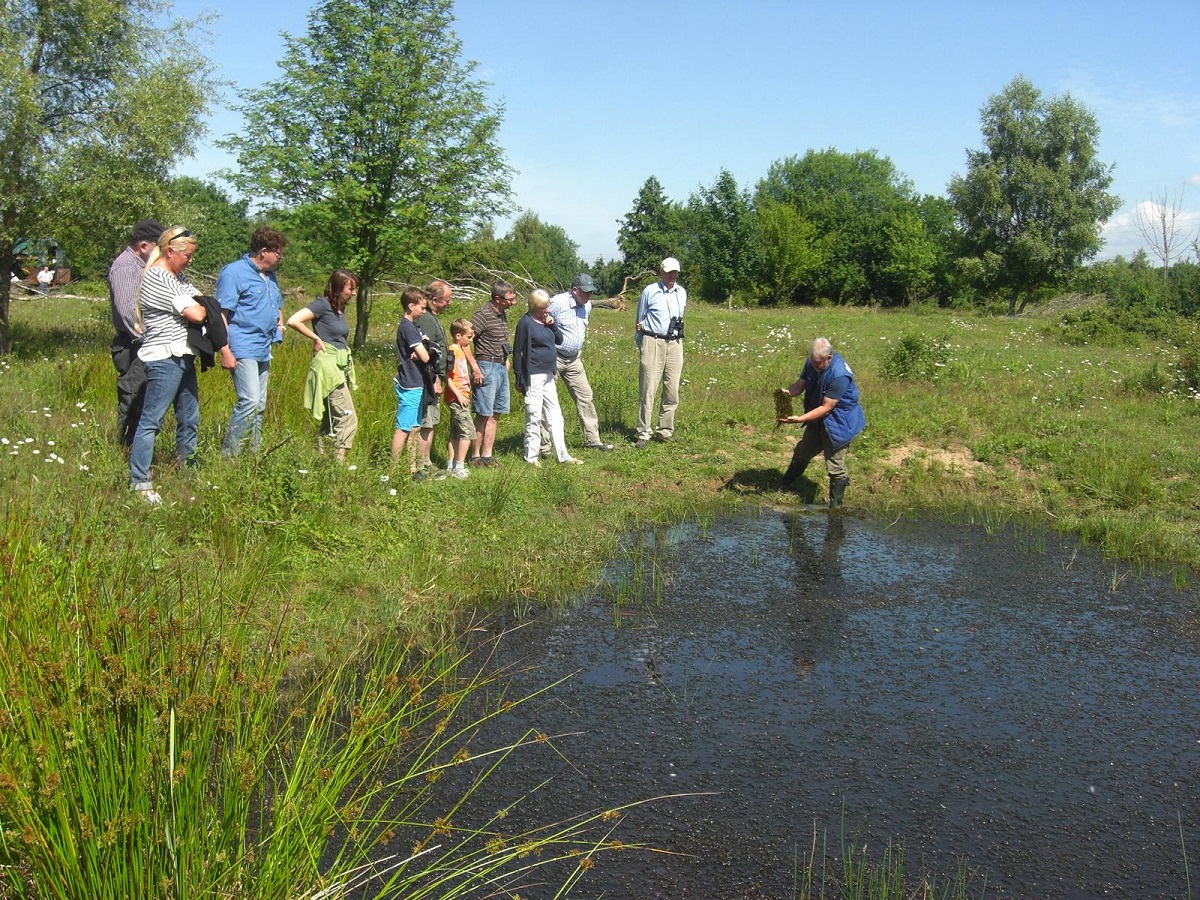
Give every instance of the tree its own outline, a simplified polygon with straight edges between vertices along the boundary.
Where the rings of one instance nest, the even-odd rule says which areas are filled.
[[[1090,111],[1067,95],[1047,99],[1026,79],[1018,76],[999,94],[992,96],[980,112],[985,147],[967,153],[967,174],[953,178],[948,188],[969,249],[968,264],[981,274],[987,284],[1008,294],[1010,315],[1024,309],[1042,288],[1059,284],[1101,248],[1100,227],[1118,206],[1118,199],[1106,191],[1112,181],[1111,168],[1097,160],[1098,123]]]
[[[847,154],[831,148],[774,162],[757,188],[756,201],[786,202],[815,227],[827,251],[823,268],[810,272],[803,287],[810,298],[825,297],[844,303],[902,301],[919,293],[929,274],[911,265],[915,260],[928,259],[923,217],[911,182],[897,171],[891,160],[870,150]],[[903,242],[911,240],[919,246],[910,248]]]
[[[134,221],[146,215],[163,214],[166,174],[177,159],[189,156],[203,129],[201,121],[215,92],[209,64],[196,45],[200,22],[181,19],[164,28],[156,20],[158,7],[144,0],[5,0],[0,18],[0,220],[0,354],[11,351],[9,273],[15,262],[11,248],[20,238],[41,236],[40,232],[83,234],[85,223],[90,241],[117,249]]]
[[[765,198],[759,203],[754,222],[755,226],[756,257],[759,261],[761,277],[768,294],[775,303],[790,303],[798,289],[812,277],[825,263],[825,250],[818,237],[816,228],[789,204]]]
[[[543,223],[535,213],[526,211],[516,219],[509,233],[501,242],[501,256],[504,261],[504,267],[514,272],[524,272],[537,284],[560,291],[568,289],[574,276],[585,270],[585,264],[578,258],[578,245],[570,239],[562,227]]]
[[[328,253],[359,276],[354,347],[362,348],[368,333],[373,288],[382,277],[421,269],[446,242],[461,239],[473,224],[506,208],[511,174],[496,140],[503,108],[488,103],[474,63],[460,61],[461,42],[452,30],[452,0],[324,0],[310,11],[306,37],[286,36],[281,78],[242,94],[245,129],[222,143],[236,152],[240,170],[229,177],[242,192],[293,208],[304,206],[312,228],[325,236]]]
[[[699,297],[711,300],[730,300],[735,290],[747,287],[754,268],[753,249],[753,204],[747,191],[739,191],[735,177],[723,168],[711,187],[703,187],[688,199],[688,216],[692,238],[688,254],[692,262],[692,269],[699,278]]]
[[[640,188],[632,209],[619,221],[618,246],[623,256],[623,276],[647,269],[657,272],[662,260],[669,255],[683,258],[678,208],[667,197],[661,184],[656,177],[650,176]]]
[[[1136,208],[1136,215],[1139,231],[1153,253],[1163,264],[1163,281],[1169,280],[1171,260],[1182,254],[1183,250],[1195,241],[1195,233],[1180,222],[1180,213],[1182,205],[1182,191],[1172,200],[1164,190]]]
[[[182,176],[172,180],[169,186],[171,213],[170,220],[187,226],[199,236],[199,242],[191,265],[196,272],[215,273],[223,265],[238,258],[248,250],[252,227],[245,200],[232,200],[219,186],[192,177]]]

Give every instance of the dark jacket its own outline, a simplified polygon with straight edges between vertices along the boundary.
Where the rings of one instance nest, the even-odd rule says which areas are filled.
[[[195,298],[197,302],[204,306],[207,314],[205,323],[187,322],[188,343],[200,361],[201,371],[206,371],[215,365],[215,355],[229,343],[227,329],[220,306],[214,297],[201,295]]]

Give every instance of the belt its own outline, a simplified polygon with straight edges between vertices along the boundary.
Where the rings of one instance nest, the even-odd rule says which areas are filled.
[[[679,337],[674,337],[664,334],[660,334],[643,330],[642,335],[666,341],[675,341],[682,339]]]
[[[502,357],[485,356],[476,355],[476,362],[487,362],[499,364],[504,364],[506,360]]]

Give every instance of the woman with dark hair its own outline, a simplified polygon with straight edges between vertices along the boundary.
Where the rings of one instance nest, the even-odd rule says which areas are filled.
[[[138,356],[146,370],[147,384],[142,412],[132,440],[129,459],[131,488],[152,506],[163,503],[150,478],[155,441],[168,409],[173,405],[177,424],[175,453],[179,464],[191,464],[196,451],[200,416],[195,358],[189,345],[187,323],[203,323],[207,316],[205,308],[196,298],[201,293],[181,275],[195,254],[197,242],[191,231],[180,227],[172,227],[162,233],[148,259],[135,299],[137,327],[143,337]]]
[[[320,423],[317,447],[324,453],[323,437],[331,437],[338,461],[343,461],[353,442],[359,424],[350,392],[356,385],[352,358],[348,344],[349,326],[344,313],[346,305],[357,289],[357,277],[347,270],[339,269],[332,273],[322,296],[290,317],[286,325],[312,341],[314,355],[308,371],[303,396],[304,405]]]

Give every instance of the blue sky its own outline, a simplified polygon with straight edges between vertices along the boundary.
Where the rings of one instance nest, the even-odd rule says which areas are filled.
[[[681,202],[727,167],[743,187],[753,188],[772,162],[813,149],[874,150],[890,159],[921,193],[943,194],[952,176],[965,170],[965,152],[981,146],[979,108],[1018,74],[1027,77],[1046,95],[1070,94],[1094,111],[1101,126],[1100,157],[1115,168],[1112,189],[1123,201],[1107,228],[1104,256],[1131,255],[1142,243],[1135,221],[1136,207],[1163,193],[1181,195],[1187,225],[1200,229],[1200,4],[1196,0],[991,2],[746,0],[740,3],[662,0],[455,0],[455,32],[506,111],[499,141],[514,169],[514,202],[567,231],[585,260],[617,256],[617,227],[647,176],[656,175],[672,199]],[[241,88],[276,78],[282,31],[303,34],[311,4],[300,0],[260,0],[247,4],[177,0],[176,13],[189,16],[204,8],[218,13],[211,53],[219,75]],[[210,121],[206,144],[179,172],[205,177],[233,162],[210,142],[238,128],[232,90]]]

